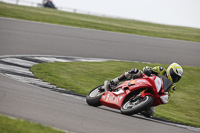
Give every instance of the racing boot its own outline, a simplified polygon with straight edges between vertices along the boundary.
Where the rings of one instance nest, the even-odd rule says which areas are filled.
[[[155,107],[151,107],[147,108],[147,109],[142,111],[141,114],[145,116],[146,117],[152,117],[155,112]]]
[[[119,82],[119,78],[118,77],[114,79],[111,79],[109,82],[108,80],[104,81],[104,87],[105,91],[109,91],[112,90],[111,86],[114,85],[118,84]]]
[[[104,86],[105,92],[110,91],[111,87],[110,86],[110,82],[107,80],[104,81]]]

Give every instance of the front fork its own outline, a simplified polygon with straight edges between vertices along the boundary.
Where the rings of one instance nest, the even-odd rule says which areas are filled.
[[[145,92],[149,89],[147,88],[142,91],[137,95],[133,98],[129,98],[131,99],[128,101],[133,102],[134,102],[140,97],[144,97],[145,96]]]

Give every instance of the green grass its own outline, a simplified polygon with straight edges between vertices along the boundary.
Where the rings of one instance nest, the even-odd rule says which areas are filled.
[[[160,65],[166,68],[169,66],[165,64],[150,64],[130,62],[114,61],[108,61],[106,62],[82,62],[62,63],[58,62],[52,63],[44,63],[33,66],[31,69],[35,76],[43,80],[51,83],[59,87],[67,89],[75,92],[81,94],[86,95],[90,90],[104,82],[104,80],[108,80],[116,77],[120,75],[126,71],[134,67],[141,69],[146,65],[153,66]],[[170,100],[168,104],[163,105],[156,107],[156,112],[155,116],[163,118],[167,120],[179,122],[184,124],[193,126],[200,127],[200,101],[199,103],[200,97],[200,92],[199,94],[200,86],[200,81],[199,83],[200,75],[200,68],[198,67],[183,66],[184,72],[183,77],[177,85],[177,89],[170,98]]]
[[[31,122],[27,121],[18,119],[14,119],[4,116],[0,115],[0,133],[65,133],[62,131],[58,131],[60,130],[53,129],[49,127],[41,125],[42,124],[38,124]]]
[[[118,19],[88,15],[79,14],[66,12],[43,8],[39,8],[29,7],[7,4],[0,2],[0,17],[5,17],[26,20],[49,23],[79,27],[110,31],[133,34],[143,35],[148,36],[159,37],[192,41],[200,42],[200,29],[191,28],[183,27],[162,25],[132,20]],[[91,89],[98,85],[102,84],[105,79],[111,79],[119,75],[133,67],[140,69],[146,65],[154,66],[159,64],[148,64],[128,62],[102,62],[96,63],[76,62],[71,63],[56,63],[40,64],[35,66],[31,69],[37,77],[63,88],[82,94],[86,95]],[[168,104],[157,107],[155,116],[163,118],[168,120],[180,122],[184,124],[200,127],[200,113],[199,90],[200,68],[196,67],[192,67],[184,66],[184,75],[181,81],[177,85],[177,90],[172,96]],[[4,122],[6,118],[0,117],[0,133],[2,129],[10,131],[7,132],[12,132],[10,128],[6,128],[6,126],[1,126],[3,122],[11,127],[17,123],[21,123],[18,122],[11,124]],[[29,129],[21,129],[27,126],[20,126],[16,126],[21,128],[19,132],[22,130],[27,130]],[[162,64],[163,67],[167,67],[167,65]],[[37,125],[40,127],[42,125]],[[23,131],[28,132],[30,131]]]
[[[105,17],[100,17],[96,16],[79,14],[60,11],[52,9],[28,7],[15,5],[7,4],[0,2],[0,17],[16,18],[17,19],[27,20],[41,22],[51,23],[55,24],[72,26],[79,27],[110,31],[117,32],[142,35],[149,36],[166,38],[183,40],[200,42],[200,29],[191,28],[175,26],[162,25],[158,24],[144,22],[124,19],[117,19]]]

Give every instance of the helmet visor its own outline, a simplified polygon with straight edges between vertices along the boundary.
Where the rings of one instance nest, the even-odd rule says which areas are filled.
[[[170,71],[170,75],[174,83],[178,82],[181,78],[181,76],[177,75],[171,67]]]

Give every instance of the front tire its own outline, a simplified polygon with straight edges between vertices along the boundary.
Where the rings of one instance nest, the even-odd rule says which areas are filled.
[[[129,100],[124,103],[121,108],[121,110],[120,108],[122,114],[129,115],[135,114],[140,112],[146,109],[152,105],[154,101],[154,99],[151,95],[147,95],[143,98],[138,98],[136,101],[132,102]]]
[[[100,101],[101,97],[104,92],[103,90],[103,92],[99,90],[99,87],[102,87],[104,85],[101,85],[95,88],[91,91],[90,91],[86,97],[86,101],[88,105],[98,107],[96,106],[101,106],[102,105]]]

